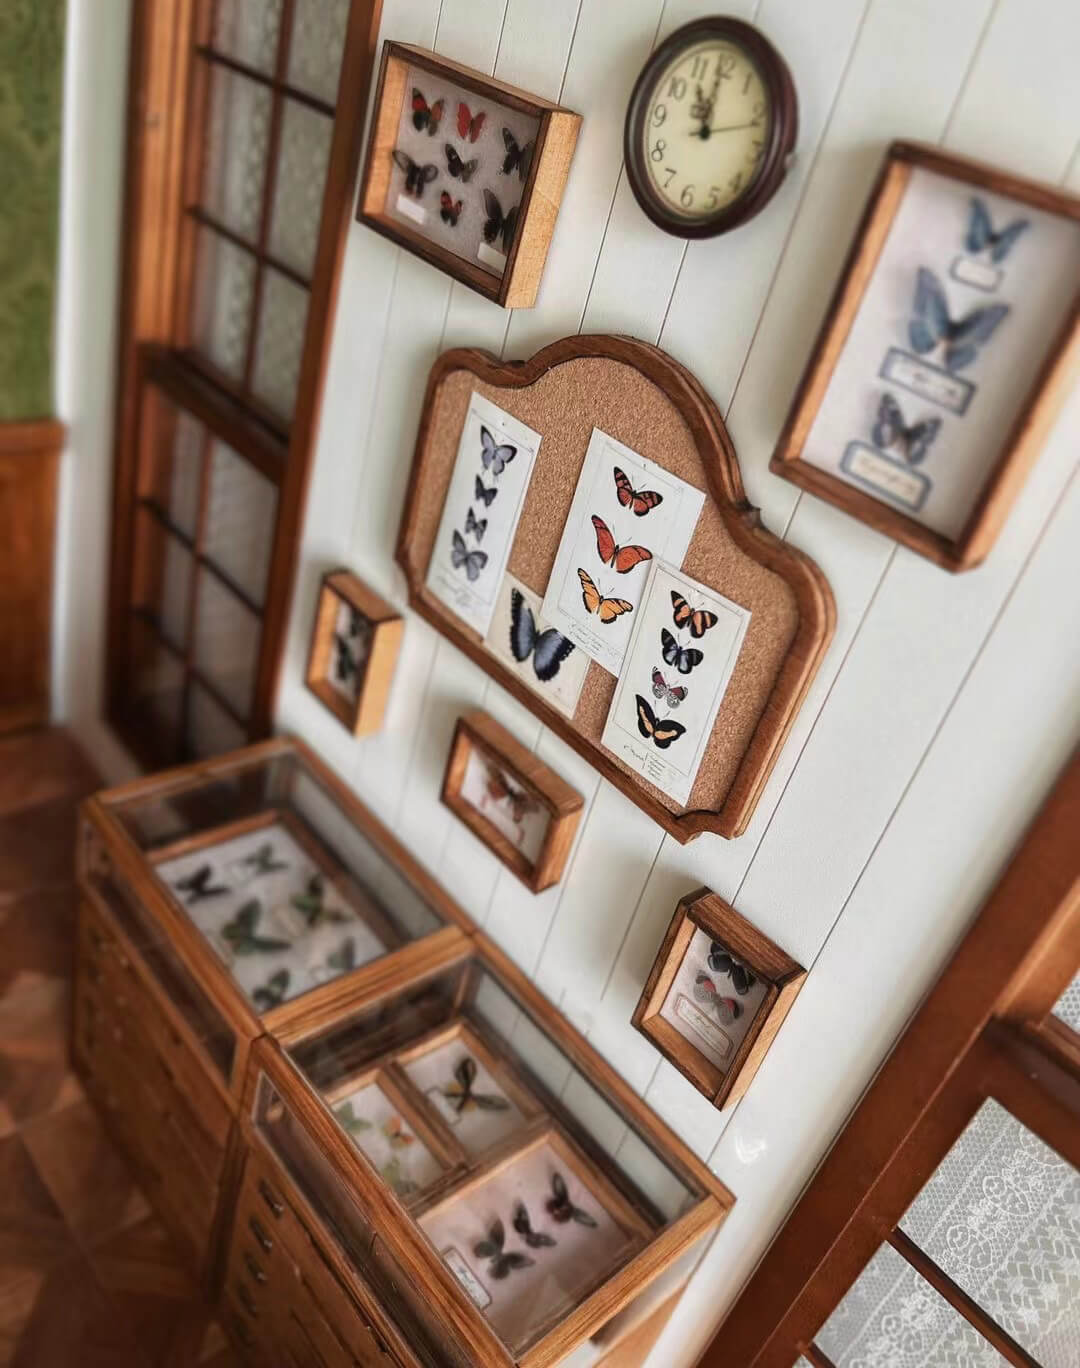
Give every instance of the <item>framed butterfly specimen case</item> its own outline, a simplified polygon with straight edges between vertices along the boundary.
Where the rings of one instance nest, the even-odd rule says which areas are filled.
[[[393,607],[347,570],[338,570],[325,575],[320,588],[306,674],[307,686],[352,734],[360,737],[380,730],[403,631],[403,618]]]
[[[888,153],[771,463],[772,470],[952,571],[971,569],[988,554],[1080,368],[1080,198],[929,147],[897,141]]]
[[[487,714],[476,709],[458,719],[443,781],[441,800],[535,893],[560,881],[583,808],[583,797]]]
[[[384,48],[357,218],[505,308],[534,305],[581,121],[579,115],[426,50],[388,41]]]
[[[683,898],[678,905],[632,1017],[633,1025],[718,1108],[736,1100],[746,1090],[802,985],[806,971],[716,894],[703,887]]]

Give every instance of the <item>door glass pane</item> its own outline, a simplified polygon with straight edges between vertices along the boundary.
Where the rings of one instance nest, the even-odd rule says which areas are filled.
[[[295,404],[308,303],[308,292],[273,269],[267,268],[264,279],[251,388],[257,397],[283,418],[291,419]]]
[[[247,743],[246,733],[209,693],[194,681],[190,689],[186,735],[187,749],[193,757],[199,759],[223,754],[242,747]]]
[[[900,1226],[986,1313],[1046,1368],[1074,1368],[1080,1361],[1080,1174],[991,1098],[986,1101],[904,1216]]]
[[[149,615],[160,633],[176,650],[183,652],[186,644],[190,596],[194,559],[187,547],[161,524],[149,510],[142,508],[139,512],[137,524],[137,564],[138,578],[135,589],[135,604]]]
[[[255,261],[250,254],[208,229],[200,229],[196,257],[191,341],[193,348],[228,378],[238,382],[242,377],[254,297]]]
[[[277,501],[276,488],[269,480],[222,442],[216,440],[212,449],[210,483],[203,554],[255,602],[262,604],[272,547]]]
[[[172,404],[159,391],[153,394],[152,442],[145,475],[144,494],[180,532],[193,540],[196,532],[201,478],[204,427],[198,420]]]
[[[814,1341],[838,1368],[1007,1368],[1007,1361],[889,1245],[882,1245],[816,1336]]]
[[[287,72],[288,83],[317,96],[330,103],[335,103],[349,10],[349,0],[296,0]]]
[[[274,191],[274,199],[268,248],[271,256],[309,278],[313,270],[333,126],[329,117],[287,98],[283,106],[281,140]]]
[[[201,570],[198,579],[198,599],[196,615],[194,662],[201,675],[208,680],[239,715],[247,716],[253,690],[258,653],[260,620],[245,605],[206,570]]]
[[[162,644],[148,625],[138,618],[132,618],[129,623],[127,679],[128,685],[127,720],[133,731],[152,737],[174,759],[179,741],[184,679],[184,667],[182,661]]]
[[[211,43],[213,48],[265,73],[272,73],[275,65],[281,22],[282,0],[216,0]]]
[[[209,67],[210,90],[201,202],[207,213],[237,234],[254,243],[258,235],[267,162],[272,95],[268,88],[218,65]]]
[[[1080,972],[1078,972],[1053,1008],[1053,1014],[1076,1032],[1080,1033]]]

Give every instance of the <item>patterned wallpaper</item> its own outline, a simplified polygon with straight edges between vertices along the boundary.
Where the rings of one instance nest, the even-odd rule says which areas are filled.
[[[3,193],[0,199],[0,421],[46,417],[52,413],[52,340],[57,254],[65,0],[4,0],[0,7],[0,165],[3,169]]]

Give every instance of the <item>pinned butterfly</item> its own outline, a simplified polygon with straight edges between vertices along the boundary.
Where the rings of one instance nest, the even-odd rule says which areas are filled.
[[[1021,236],[1030,226],[1030,220],[1025,218],[1016,219],[995,231],[988,207],[980,197],[974,197],[971,201],[968,227],[964,243],[966,250],[974,254],[989,250],[990,259],[995,264],[1000,264],[1008,255]]]
[[[936,416],[924,419],[910,425],[906,424],[903,413],[897,400],[890,393],[885,393],[881,399],[872,431],[872,439],[875,445],[883,450],[897,449],[909,465],[917,465],[922,462],[941,429],[942,420]]]
[[[511,591],[510,649],[515,659],[522,663],[531,658],[536,677],[543,682],[548,682],[558,674],[561,664],[575,649],[575,644],[555,628],[540,630],[533,612],[520,591],[516,588]]]
[[[921,266],[917,273],[912,317],[908,330],[910,343],[918,355],[930,355],[940,347],[945,368],[951,373],[970,367],[1010,311],[1009,305],[1000,303],[978,306],[958,320],[950,314],[944,287],[935,272]]]
[[[419,200],[422,196],[427,185],[438,173],[438,169],[433,163],[419,164],[405,152],[399,149],[394,149],[392,156],[395,163],[405,174],[405,193]]]

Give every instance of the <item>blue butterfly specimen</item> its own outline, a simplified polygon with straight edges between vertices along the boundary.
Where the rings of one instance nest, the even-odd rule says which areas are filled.
[[[497,496],[498,491],[496,487],[488,488],[485,487],[479,475],[475,476],[475,498],[482,501],[487,509]]]
[[[465,527],[466,534],[472,533],[478,542],[482,541],[487,525],[487,519],[477,519],[471,507],[468,509]]]
[[[500,475],[508,464],[513,460],[517,453],[517,448],[509,444],[497,444],[492,434],[485,426],[481,424],[482,462],[485,470],[489,470],[494,477]]]
[[[561,664],[575,648],[574,643],[554,628],[539,632],[534,614],[519,590],[513,588],[511,595],[510,647],[515,659],[522,663],[532,655],[533,668],[538,678],[543,682],[549,682],[559,671]]]
[[[453,568],[458,569],[463,567],[470,582],[475,581],[488,561],[488,553],[478,550],[469,551],[461,534],[455,529],[452,533],[451,561]]]
[[[975,196],[971,202],[969,222],[964,246],[970,253],[977,253],[989,248],[991,259],[995,264],[1004,260],[1019,237],[1030,225],[1030,219],[1017,219],[998,231],[994,232],[989,211],[983,200]]]
[[[937,417],[928,418],[911,425],[906,425],[899,404],[891,394],[886,393],[881,398],[877,416],[872,429],[872,439],[875,445],[884,450],[898,444],[908,464],[915,465],[921,463],[942,426],[942,420]]]
[[[1011,310],[1007,304],[996,304],[977,307],[961,320],[953,320],[950,315],[944,290],[935,272],[920,266],[917,276],[914,304],[915,317],[909,322],[909,337],[914,350],[920,354],[929,353],[943,342],[945,367],[952,372],[959,371],[972,363],[978,355],[979,347],[985,344]]]

